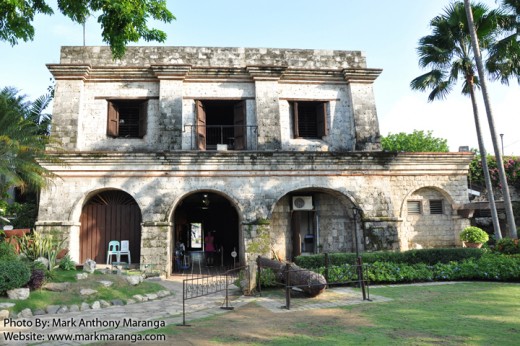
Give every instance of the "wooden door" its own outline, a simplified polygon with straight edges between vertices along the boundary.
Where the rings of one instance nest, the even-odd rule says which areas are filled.
[[[83,208],[80,220],[81,224],[80,229],[80,262],[83,263],[89,258],[94,260],[98,263],[106,264],[106,258],[108,246],[108,242],[112,240],[129,240],[130,244],[130,250],[133,263],[139,263],[141,242],[141,212],[139,207],[130,195],[120,191],[105,191],[91,198]]]
[[[246,106],[245,101],[241,101],[234,105],[234,148],[232,149],[239,150],[243,150],[247,149],[247,139],[246,134],[247,136],[246,117]]]
[[[301,255],[301,241],[302,243],[301,234],[300,215],[298,211],[293,211],[291,214],[291,221],[292,243],[292,259],[293,261],[296,257]]]
[[[206,150],[206,113],[202,101],[198,100],[196,102],[196,115],[197,119],[196,126],[196,135],[197,149],[202,150]]]

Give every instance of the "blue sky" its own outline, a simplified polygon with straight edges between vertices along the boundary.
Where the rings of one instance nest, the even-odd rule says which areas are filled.
[[[165,45],[182,46],[271,47],[317,49],[360,50],[366,54],[368,67],[384,69],[381,75],[375,82],[374,88],[381,133],[411,132],[415,130],[433,130],[434,136],[448,139],[451,151],[457,151],[459,146],[466,145],[476,148],[477,144],[470,100],[460,95],[460,89],[456,89],[443,101],[427,102],[427,94],[410,90],[409,84],[412,79],[425,72],[418,68],[416,50],[418,39],[430,33],[428,22],[435,16],[441,13],[451,0],[323,0],[319,1],[301,0],[274,0],[253,1],[225,0],[215,1],[192,0],[188,1],[168,1],[168,7],[178,19],[167,25],[160,23],[156,25],[169,35]],[[44,64],[58,63],[60,46],[83,44],[83,31],[81,26],[73,23],[60,14],[52,16],[38,16],[35,21],[36,33],[34,41],[20,44],[13,47],[4,42],[0,42],[0,86],[14,86],[33,99],[44,93],[49,85],[51,76]],[[520,155],[520,115],[520,87],[514,83],[506,87],[495,82],[488,84],[498,134],[503,134],[504,153]],[[86,45],[103,45],[96,18],[90,17],[86,27]],[[480,106],[481,122],[487,128],[484,106]],[[491,153],[490,135],[486,131],[486,150]],[[494,0],[480,1],[491,7],[496,7]]]

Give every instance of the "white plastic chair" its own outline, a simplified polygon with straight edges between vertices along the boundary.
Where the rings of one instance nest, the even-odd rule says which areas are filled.
[[[122,255],[126,255],[128,258],[128,264],[132,263],[131,262],[131,256],[129,248],[129,241],[127,240],[122,240],[121,243],[120,256]]]
[[[108,245],[107,260],[107,265],[112,263],[112,256],[116,255],[116,262],[120,262],[120,250],[121,246],[119,241],[111,240]]]

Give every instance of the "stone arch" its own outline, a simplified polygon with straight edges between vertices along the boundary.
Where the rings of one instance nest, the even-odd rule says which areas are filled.
[[[401,249],[404,250],[418,248],[451,247],[457,244],[455,227],[459,224],[453,220],[458,217],[454,213],[454,200],[446,191],[441,188],[434,186],[423,186],[408,193],[401,203],[400,214],[402,222],[400,235]]]
[[[339,191],[328,188],[318,187],[303,187],[284,192],[273,204],[270,210],[271,222],[271,241],[273,250],[278,257],[291,260],[302,253],[345,252],[363,251],[362,225],[360,221],[363,213],[358,204],[353,197]],[[304,196],[312,198],[312,209],[302,210],[294,206],[292,198],[296,196]],[[362,215],[355,216],[353,210],[354,206]]]
[[[79,215],[80,226],[78,239],[79,245],[79,254],[76,254],[82,264],[88,258],[93,259],[98,263],[106,263],[107,244],[110,240],[129,240],[131,257],[133,263],[140,263],[141,237],[141,228],[142,216],[141,209],[133,196],[123,190],[106,188],[89,192],[83,200],[80,217]]]
[[[407,200],[411,197],[410,196],[418,191],[425,189],[430,189],[435,191],[441,195],[447,202],[448,203],[452,206],[455,204],[454,200],[449,193],[445,190],[439,187],[435,186],[422,186],[408,192],[404,198],[401,202],[401,204],[399,212],[400,217],[403,218],[406,214],[407,210],[406,208],[407,204]]]
[[[183,194],[177,197],[169,214],[172,226],[171,231],[172,249],[176,248],[175,244],[178,240],[185,245],[186,252],[194,265],[197,260],[197,265],[213,265],[230,266],[244,261],[244,254],[243,236],[241,232],[242,210],[236,200],[224,192],[213,189],[197,189]],[[205,253],[204,236],[211,232],[215,238],[216,254],[210,254],[213,259],[209,264],[204,257]],[[176,258],[172,258],[173,268],[177,265]],[[232,252],[237,252],[238,256],[235,258],[231,257]],[[200,226],[201,232],[197,231]]]

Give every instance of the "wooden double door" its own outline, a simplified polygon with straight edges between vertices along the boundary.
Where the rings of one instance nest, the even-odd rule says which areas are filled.
[[[121,191],[108,191],[99,194],[90,199],[83,208],[80,220],[81,224],[80,231],[80,260],[82,264],[87,259],[92,259],[99,263],[106,263],[108,244],[110,240],[129,240],[132,263],[139,263],[140,256],[141,236],[141,222],[142,220],[140,208],[131,196]]]

